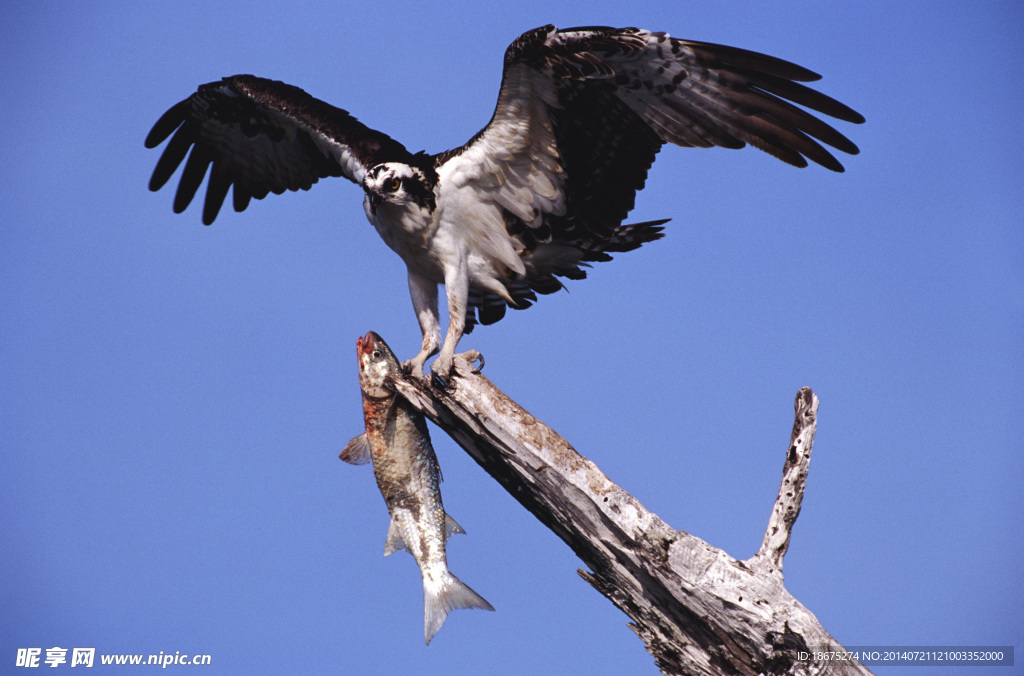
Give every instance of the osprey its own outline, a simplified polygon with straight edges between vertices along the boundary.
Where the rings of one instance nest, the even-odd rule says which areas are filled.
[[[587,266],[661,237],[664,220],[623,224],[661,146],[742,148],[748,143],[790,164],[805,168],[809,160],[839,173],[844,168],[822,144],[853,155],[859,149],[837,130],[793,103],[847,122],[863,123],[864,117],[837,101],[799,83],[820,79],[820,75],[787,61],[738,48],[671,38],[667,34],[633,28],[585,27],[559,30],[550,25],[525,32],[507,48],[497,105],[489,123],[463,146],[434,155],[409,152],[402,144],[292,85],[243,74],[206,84],[162,115],[145,140],[150,149],[169,139],[148,186],[160,190],[188,155],[172,206],[177,214],[187,208],[210,169],[202,222],[212,224],[232,185],[234,210],[243,211],[253,198],[312,187],[321,177],[342,176],[362,186],[365,214],[386,244],[406,262],[411,299],[423,335],[421,351],[403,366],[421,374],[426,360],[441,351],[430,370],[443,381],[449,375],[457,342],[478,323],[491,324],[503,318],[507,307],[521,309],[563,287],[558,278],[583,279]],[[446,287],[450,323],[441,346],[437,294],[438,283]]]

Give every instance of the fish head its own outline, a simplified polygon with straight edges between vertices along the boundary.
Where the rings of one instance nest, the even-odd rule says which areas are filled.
[[[388,377],[399,377],[402,373],[400,364],[388,346],[379,335],[372,331],[357,340],[357,352],[360,383],[363,393],[374,398],[385,398],[393,396],[394,392],[388,387],[386,381]]]

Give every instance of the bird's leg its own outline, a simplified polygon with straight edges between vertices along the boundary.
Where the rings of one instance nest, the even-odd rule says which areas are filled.
[[[437,284],[431,280],[415,273],[410,270],[408,276],[409,289],[413,305],[423,336],[421,351],[412,359],[404,361],[402,365],[404,370],[411,375],[418,376],[422,374],[425,361],[438,352],[440,339],[438,312]]]
[[[467,309],[469,286],[467,267],[464,260],[452,265],[446,266],[445,273],[445,283],[449,314],[449,326],[442,346],[438,356],[431,365],[431,372],[442,384],[446,385],[452,369],[455,350],[463,334]]]

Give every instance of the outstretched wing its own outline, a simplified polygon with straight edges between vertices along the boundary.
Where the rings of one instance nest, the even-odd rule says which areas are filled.
[[[811,161],[837,172],[844,168],[823,145],[854,155],[859,149],[838,131],[797,105],[849,122],[860,123],[864,117],[842,104],[799,83],[819,79],[819,75],[787,61],[745,50],[679,39],[634,28],[586,27],[558,31],[551,25],[523,33],[506,51],[502,85],[491,122],[466,145],[437,157],[440,176],[451,185],[470,185],[508,212],[509,229],[527,233],[526,240],[567,242],[579,246],[611,238],[633,205],[636,191],[642,188],[655,155],[664,143],[695,147],[741,148],[749,143],[799,168]]]
[[[313,97],[297,87],[249,75],[238,75],[200,86],[195,94],[173,106],[158,120],[146,138],[145,146],[152,149],[171,137],[153,173],[149,187],[155,191],[164,186],[188,155],[174,201],[174,212],[181,213],[196,195],[209,168],[210,176],[203,211],[203,223],[212,224],[232,184],[234,210],[243,211],[252,198],[261,199],[271,192],[280,194],[287,190],[307,190],[322,177],[343,176],[359,184],[368,168],[380,162],[412,157],[405,147],[384,134],[368,128],[346,112]]]

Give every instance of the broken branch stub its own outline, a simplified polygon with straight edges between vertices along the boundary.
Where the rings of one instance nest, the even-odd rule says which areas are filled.
[[[794,405],[796,414],[778,495],[760,549],[752,561],[767,572],[781,577],[783,558],[788,548],[794,523],[799,514],[805,489],[817,419],[818,397],[806,386],[798,392]]]

